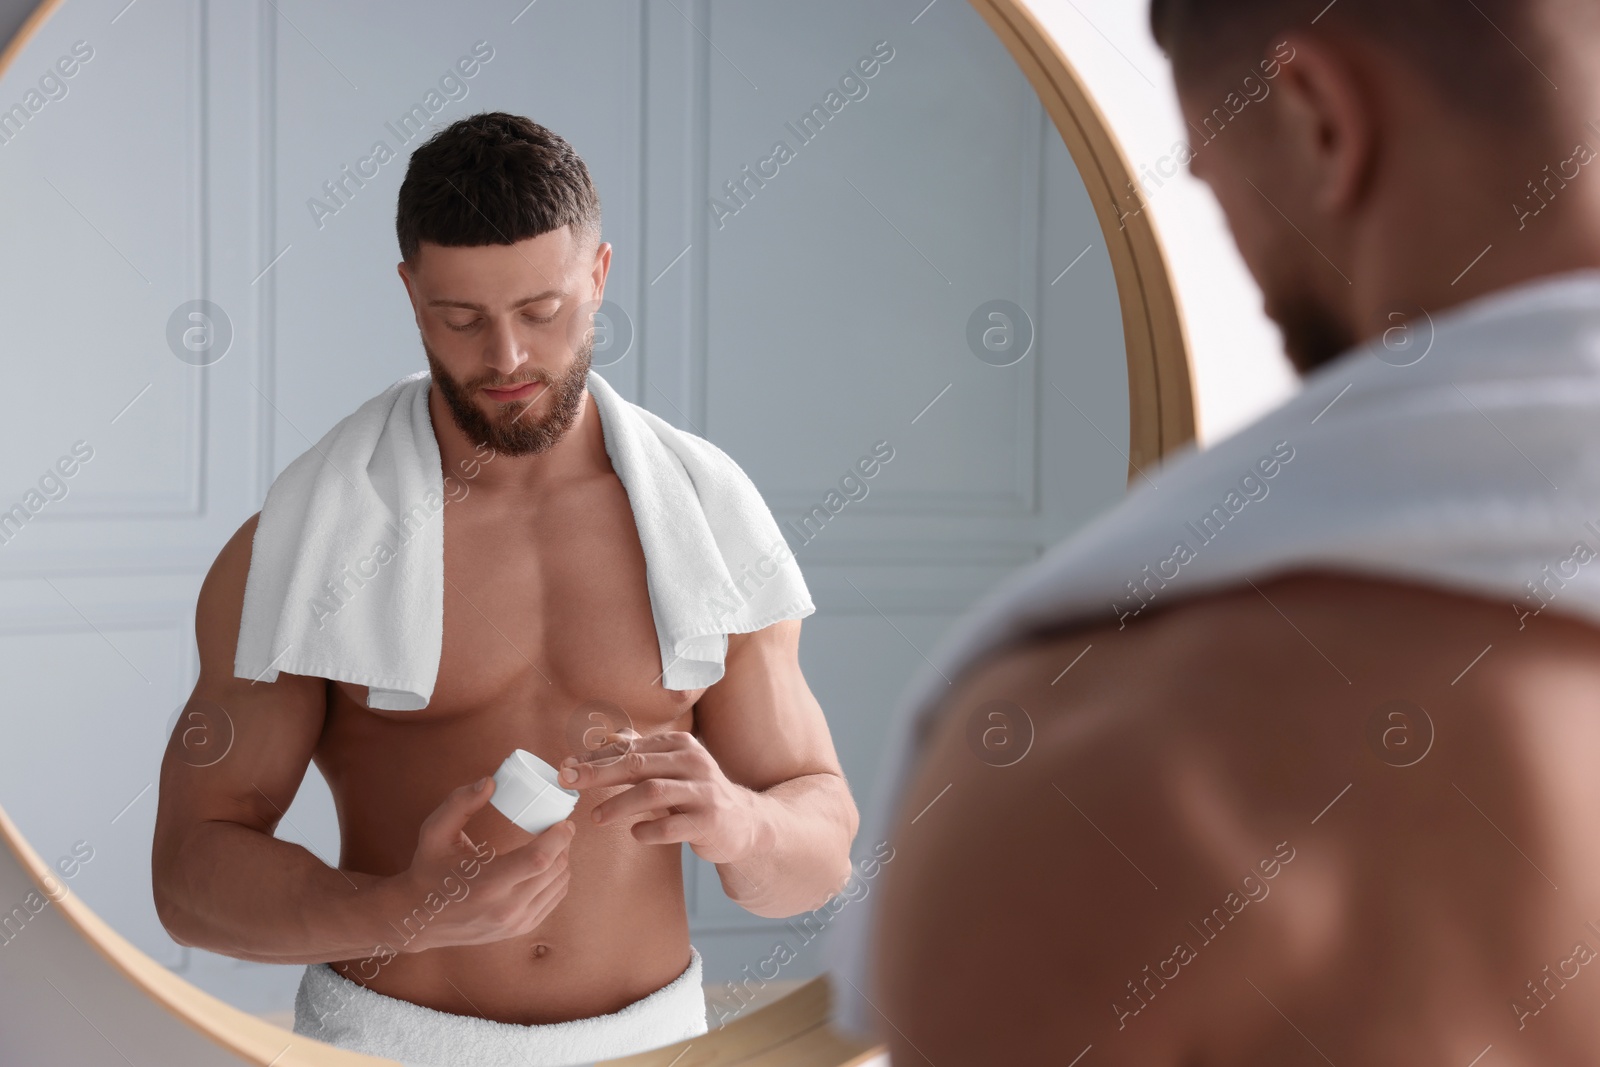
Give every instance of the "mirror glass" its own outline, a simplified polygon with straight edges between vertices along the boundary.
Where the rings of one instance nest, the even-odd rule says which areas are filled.
[[[89,848],[68,887],[144,952],[197,986],[247,1011],[287,1021],[302,967],[241,961],[175,944],[157,919],[149,883],[158,762],[197,674],[193,608],[202,579],[224,541],[260,506],[275,475],[357,405],[426,364],[396,264],[395,200],[410,152],[435,130],[479,110],[521,113],[563,135],[583,157],[600,192],[613,263],[596,326],[595,369],[625,397],[714,442],[750,474],[789,540],[818,608],[805,622],[800,657],[860,806],[869,800],[890,707],[946,627],[974,598],[1122,496],[1127,485],[1130,406],[1121,307],[1106,242],[1078,171],[1029,82],[978,12],[960,0],[544,0],[473,4],[63,0],[18,49],[0,81],[0,170],[11,206],[0,215],[0,303],[7,387],[0,399],[0,659],[9,708],[0,756],[0,801],[47,863]],[[757,918],[725,897],[714,869],[684,849],[683,895],[693,942],[703,955],[710,1026],[741,1015],[758,985],[764,1000],[820,973],[822,922]],[[277,833],[336,865],[340,825],[327,787],[313,765]],[[870,479],[852,473],[874,451],[883,461]],[[778,942],[793,951],[779,969],[769,963]]]

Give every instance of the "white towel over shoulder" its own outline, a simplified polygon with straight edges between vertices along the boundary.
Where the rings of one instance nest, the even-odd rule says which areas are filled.
[[[275,478],[261,511],[247,575],[234,675],[270,683],[283,671],[367,685],[370,708],[419,711],[432,696],[442,650],[446,482],[428,408],[429,373],[425,370],[401,379],[342,420]],[[754,484],[724,451],[621,397],[592,369],[586,382],[599,414],[607,454],[627,493],[646,561],[648,592],[659,641],[664,688],[686,690],[708,686],[722,678],[728,634],[749,632],[815,611],[798,565]],[[470,472],[451,472],[470,492]]]
[[[1316,567],[1437,585],[1498,601],[1527,624],[1547,607],[1600,625],[1600,271],[1578,271],[1490,294],[1435,316],[1418,315],[1382,340],[1347,352],[1310,373],[1296,396],[1204,452],[1189,446],[1137,481],[1124,500],[994,589],[953,627],[896,708],[871,808],[856,841],[869,847],[891,834],[903,791],[952,679],[990,653],[1040,631],[1072,623],[1111,624],[1182,598],[1302,567]],[[872,1032],[879,1024],[870,1004],[868,936],[877,894],[869,894],[843,914],[829,944],[833,964],[846,980],[835,982],[836,1020],[847,1029]]]

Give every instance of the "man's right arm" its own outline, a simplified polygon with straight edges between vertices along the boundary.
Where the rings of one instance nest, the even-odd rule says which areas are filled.
[[[407,870],[388,877],[330,867],[305,848],[273,837],[305,774],[325,725],[327,680],[283,673],[272,684],[233,677],[234,655],[257,518],[252,516],[225,545],[202,585],[196,615],[200,678],[167,746],[162,763],[152,861],[154,899],[160,919],[175,941],[236,958],[288,964],[324,962],[378,954],[392,941],[395,925],[426,905],[431,916],[423,936],[410,940],[406,951],[496,942],[530,933],[561,903],[570,881],[567,852],[576,829],[571,817],[498,855],[490,845],[473,843],[464,827],[491,802],[495,787],[491,776],[454,788],[417,829],[417,846]],[[446,914],[428,903],[442,893],[454,904]],[[470,895],[462,889],[462,877],[472,880]]]
[[[160,771],[158,808],[152,854],[153,891],[159,917],[174,940],[236,958],[279,963],[312,963],[371,953],[384,936],[388,878],[328,866],[302,846],[272,836],[303,780],[325,721],[326,680],[281,672],[272,684],[233,677],[234,656],[257,516],[251,517],[222,549],[203,583],[195,613],[200,676],[165,751]]]

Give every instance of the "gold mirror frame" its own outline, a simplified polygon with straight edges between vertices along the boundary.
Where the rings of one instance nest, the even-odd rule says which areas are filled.
[[[1022,0],[968,0],[1006,47],[1035,90],[1079,170],[1108,248],[1121,306],[1130,403],[1129,482],[1145,466],[1194,441],[1196,423],[1190,354],[1172,279],[1149,212],[1123,217],[1119,204],[1134,175],[1112,131],[1064,53]],[[276,1067],[357,1067],[395,1062],[348,1051],[306,1038],[228,1004],[182,979],[132,945],[68,890],[59,900],[47,886],[62,884],[0,806],[0,836],[11,855],[2,859],[21,867],[73,930],[145,997],[246,1064]],[[831,1027],[831,987],[825,974],[749,1014],[703,1036],[605,1063],[626,1067],[855,1067],[885,1051],[842,1034]],[[0,77],[36,32],[64,0],[43,0],[0,54]]]

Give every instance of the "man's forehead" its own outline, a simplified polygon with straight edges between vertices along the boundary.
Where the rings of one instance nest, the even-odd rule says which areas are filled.
[[[444,289],[468,284],[477,290],[491,289],[532,293],[536,290],[546,295],[563,295],[572,288],[573,279],[584,272],[579,269],[579,246],[572,240],[569,226],[514,243],[464,246],[446,246],[427,241],[421,241],[413,274],[428,289]]]

